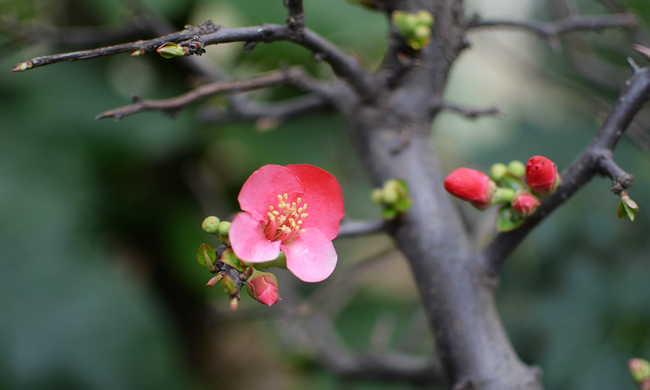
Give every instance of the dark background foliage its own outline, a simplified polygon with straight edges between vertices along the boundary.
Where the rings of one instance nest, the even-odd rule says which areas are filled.
[[[199,243],[216,244],[199,227],[205,215],[227,216],[237,211],[236,194],[249,174],[263,164],[311,163],[332,172],[342,184],[348,214],[356,218],[376,218],[380,212],[367,201],[371,187],[347,139],[344,122],[334,114],[319,114],[282,123],[271,131],[258,132],[254,123],[206,124],[197,119],[198,107],[190,107],[172,120],[158,113],[137,114],[120,122],[93,120],[95,114],[127,103],[134,92],[145,98],[167,98],[187,91],[194,82],[176,60],[165,60],[154,54],[133,58],[126,55],[50,66],[19,74],[9,72],[14,64],[35,56],[80,49],[76,46],[21,40],[8,28],[0,37],[0,389],[278,388],[404,388],[407,384],[344,380],[312,363],[313,353],[277,335],[279,307],[265,308],[245,296],[237,313],[230,314],[225,294],[204,287],[210,276],[193,258]],[[642,208],[635,223],[616,218],[617,198],[609,192],[609,181],[596,179],[553,215],[529,237],[506,264],[498,305],[515,347],[525,361],[545,368],[544,382],[549,389],[633,389],[625,364],[630,357],[650,357],[650,239],[650,175],[648,151],[627,136],[616,150],[618,164],[637,178],[630,194]],[[585,147],[630,71],[624,58],[633,54],[622,31],[568,37],[559,56],[526,32],[483,32],[470,33],[471,47],[454,67],[448,90],[449,99],[477,106],[498,105],[506,118],[483,118],[472,123],[448,113],[435,120],[435,139],[449,171],[463,165],[486,171],[491,164],[543,154],[563,168]],[[417,295],[404,262],[395,253],[369,267],[358,267],[359,261],[392,246],[386,236],[336,241],[340,264],[333,278],[352,272],[357,273],[351,285],[323,299],[343,340],[355,351],[402,348],[423,355],[435,349],[420,317]],[[385,18],[343,1],[305,1],[308,26],[361,58],[369,69],[378,65],[385,45]],[[141,2],[179,28],[210,19],[232,27],[282,21],[287,17],[280,0],[197,1],[149,0]],[[0,16],[64,28],[93,25],[120,27],[128,14],[121,0],[0,1]],[[239,44],[211,47],[201,59],[222,68],[230,77],[240,78],[276,68],[281,61],[300,65],[321,78],[333,77],[326,65],[314,62],[308,52],[287,43],[274,43],[245,54]],[[554,2],[476,1],[467,2],[467,15],[555,20]],[[585,74],[574,54],[581,50],[624,79],[606,78],[613,86]],[[492,216],[467,209],[468,219],[476,221],[477,240],[489,240]],[[273,100],[294,95],[291,89],[255,91],[258,99]],[[576,2],[581,14],[605,13],[599,2],[584,0]],[[646,21],[650,21],[650,3],[628,0]],[[305,297],[323,287],[301,284],[296,289]],[[213,98],[211,104],[224,105],[224,99]],[[635,126],[648,130],[641,118]]]

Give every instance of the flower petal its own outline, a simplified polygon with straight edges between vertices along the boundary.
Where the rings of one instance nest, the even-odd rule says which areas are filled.
[[[302,182],[292,171],[284,167],[277,165],[265,165],[253,173],[244,184],[238,197],[241,209],[247,212],[255,219],[259,221],[265,220],[270,205],[278,205],[277,195],[282,195],[287,193],[290,197],[297,193],[302,193],[304,189]]]
[[[279,255],[280,251],[280,241],[271,242],[266,237],[261,227],[261,222],[255,219],[248,212],[242,212],[232,221],[229,232],[229,239],[233,250],[238,258],[245,261],[255,263],[268,261],[276,259]]]
[[[340,222],[344,214],[344,204],[340,186],[334,176],[327,172],[317,167],[306,164],[299,165],[288,165],[287,168],[296,174],[304,186],[304,191],[300,196],[302,199],[302,205],[306,203],[308,207],[306,211],[309,215],[303,222],[304,227],[315,227],[321,230],[329,240],[334,239],[338,234]]]
[[[297,277],[303,281],[308,282],[319,282],[330,276],[336,266],[337,260],[337,255],[334,247],[330,239],[322,232],[318,228],[312,227],[305,230],[297,239],[281,247],[287,257],[287,268]]]

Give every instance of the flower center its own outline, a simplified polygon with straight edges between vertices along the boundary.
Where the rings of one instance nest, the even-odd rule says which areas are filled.
[[[305,229],[301,227],[303,221],[308,215],[305,211],[307,207],[307,203],[301,204],[303,199],[297,198],[295,202],[288,202],[288,196],[286,193],[283,195],[277,195],[278,201],[277,207],[269,206],[270,211],[267,214],[267,218],[266,222],[263,226],[264,233],[269,241],[279,241],[285,243],[298,237],[300,233],[304,233]]]

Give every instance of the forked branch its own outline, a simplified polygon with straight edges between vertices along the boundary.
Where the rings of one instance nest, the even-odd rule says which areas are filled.
[[[633,75],[606,117],[599,130],[588,147],[562,173],[562,184],[554,194],[542,199],[542,204],[535,213],[518,229],[508,232],[498,234],[492,242],[483,251],[487,272],[493,276],[498,275],[505,260],[510,254],[530,232],[538,224],[590,180],[595,174],[600,173],[610,177],[614,182],[615,187],[618,183],[624,190],[633,183],[632,177],[617,166],[613,161],[613,149],[637,113],[650,99],[650,68],[636,69]]]

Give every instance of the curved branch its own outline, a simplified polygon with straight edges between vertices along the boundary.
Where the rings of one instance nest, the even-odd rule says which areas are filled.
[[[548,40],[554,46],[559,35],[563,33],[578,31],[599,31],[608,28],[618,27],[628,29],[633,29],[638,26],[638,21],[635,15],[629,14],[619,14],[615,15],[588,17],[570,17],[553,23],[549,23],[526,21],[511,21],[503,20],[483,21],[477,18],[469,22],[468,28],[471,29],[497,27],[503,27],[525,29],[534,32],[539,36]]]
[[[608,156],[612,156],[613,149],[636,114],[650,99],[650,68],[643,68],[636,71],[611,109],[602,125],[588,147],[562,173],[562,184],[554,194],[542,199],[542,204],[534,215],[528,219],[521,227],[513,231],[498,234],[495,238],[483,251],[485,261],[486,271],[492,276],[498,275],[505,260],[534,227],[538,224],[584,185],[597,173],[602,173],[614,176],[617,181],[623,171],[606,161]],[[624,185],[632,185],[628,179],[622,177]]]
[[[376,88],[370,76],[354,58],[347,55],[332,43],[310,30],[305,29],[303,38],[295,38],[293,31],[286,26],[267,24],[262,26],[235,28],[222,28],[213,33],[202,36],[202,41],[207,45],[236,42],[256,43],[261,42],[288,41],[297,43],[311,51],[320,59],[329,63],[337,74],[347,80],[364,99],[370,101],[376,97]]]
[[[244,80],[226,81],[207,84],[174,98],[159,100],[140,100],[138,97],[133,104],[104,112],[96,116],[96,120],[111,117],[118,121],[124,117],[133,114],[144,111],[162,111],[175,115],[187,105],[194,102],[218,93],[240,91],[245,91],[267,87],[288,84],[305,86],[308,81],[304,81],[307,77],[303,70],[299,68],[294,68],[270,73]]]

